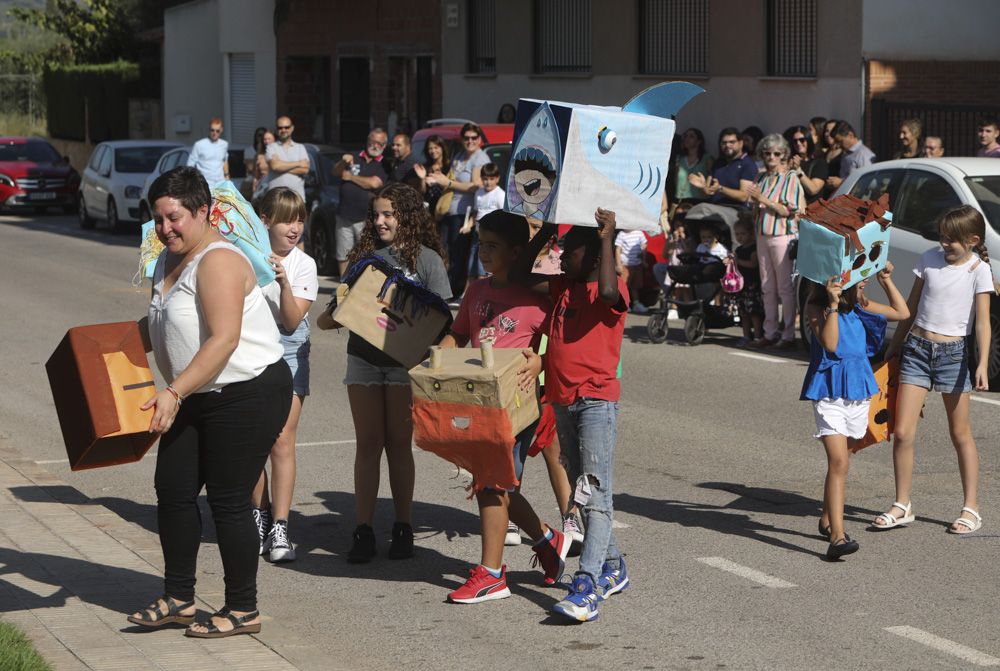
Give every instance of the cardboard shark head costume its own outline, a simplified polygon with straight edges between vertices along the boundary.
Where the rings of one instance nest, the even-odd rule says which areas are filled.
[[[871,278],[884,268],[888,259],[892,214],[888,211],[889,195],[884,193],[878,201],[864,200],[846,194],[828,201],[821,199],[809,206],[799,225],[799,241],[797,257],[798,270],[805,277],[820,284],[826,284],[830,277],[839,276],[845,290],[862,280]]]
[[[620,108],[528,99],[519,100],[506,192],[505,210],[553,223],[595,226],[594,213],[598,207],[614,210],[620,229],[657,231],[664,184],[670,163],[671,144],[675,133],[675,124],[671,117],[692,98],[704,90],[687,82],[668,82],[648,88]]]

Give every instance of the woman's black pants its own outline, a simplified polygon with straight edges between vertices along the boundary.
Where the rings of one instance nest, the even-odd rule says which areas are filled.
[[[215,525],[225,578],[225,603],[231,610],[252,611],[256,609],[256,577],[259,555],[259,536],[251,511],[251,494],[275,441],[287,419],[292,399],[291,374],[285,361],[281,358],[252,380],[226,385],[221,391],[193,394],[185,399],[172,428],[160,439],[155,476],[159,532],[165,565],[165,594],[181,602],[194,599],[196,563],[203,528],[197,498],[204,485]]]

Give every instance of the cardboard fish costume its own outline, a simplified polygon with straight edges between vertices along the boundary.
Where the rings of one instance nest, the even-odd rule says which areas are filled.
[[[879,393],[872,397],[869,409],[868,428],[864,437],[853,445],[852,451],[856,452],[868,446],[891,440],[894,430],[899,371],[899,358],[895,357],[884,362],[875,369],[874,374],[879,387]]]
[[[804,217],[800,220],[797,266],[801,275],[823,286],[833,276],[840,276],[845,290],[863,279],[873,278],[885,265],[888,259],[892,213],[888,211],[889,197],[887,193],[876,201],[864,200],[846,194],[830,200],[821,199],[809,206]]]
[[[275,274],[269,260],[271,249],[267,230],[252,207],[230,181],[223,181],[211,188],[212,202],[208,217],[209,224],[247,255],[255,272],[259,286],[265,286],[275,280]],[[164,248],[156,234],[153,220],[142,225],[140,249],[140,271],[136,278],[140,283],[142,278],[152,279],[156,261]]]
[[[528,99],[519,99],[506,191],[505,209],[510,212],[540,219],[549,223],[595,226],[594,213],[599,206],[615,210],[618,228],[658,232],[661,202],[675,128],[672,116],[703,89],[687,82],[667,82],[646,89],[620,108]]]
[[[414,280],[408,279],[403,272],[377,255],[367,255],[351,266],[343,278],[333,319],[408,369],[416,365],[425,357],[429,347],[439,339],[452,322],[450,309],[442,298]],[[343,292],[345,284],[349,289]]]
[[[46,370],[72,471],[139,461],[159,436],[148,432],[154,409],[143,411],[139,408],[156,392],[137,321],[71,328],[46,363]]]
[[[463,348],[432,348],[430,358],[410,370],[413,404],[414,441],[418,447],[438,455],[473,475],[472,490],[478,491],[486,487],[507,491],[519,484],[515,474],[512,451],[516,435],[538,420],[537,382],[534,390],[526,392],[517,386],[517,372],[525,362],[521,348],[494,349],[489,341],[482,343],[479,351]]]

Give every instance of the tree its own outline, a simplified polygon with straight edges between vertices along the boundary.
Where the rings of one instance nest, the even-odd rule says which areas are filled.
[[[54,32],[67,40],[73,59],[76,63],[106,63],[130,55],[134,45],[135,26],[134,18],[135,0],[50,0],[45,9],[29,8],[12,8],[9,12],[11,16],[25,23]]]

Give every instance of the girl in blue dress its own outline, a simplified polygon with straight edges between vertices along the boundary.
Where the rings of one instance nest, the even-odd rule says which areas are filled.
[[[865,436],[871,397],[879,391],[869,359],[881,350],[887,322],[908,319],[909,311],[905,300],[891,280],[892,264],[888,263],[876,276],[891,304],[885,305],[870,300],[864,295],[865,280],[844,291],[839,277],[830,278],[825,286],[812,281],[804,315],[813,334],[810,360],[800,399],[812,401],[817,430],[815,437],[823,442],[828,462],[819,532],[830,541],[826,555],[831,560],[858,551],[859,545],[845,533],[843,516],[845,491],[851,443]]]

